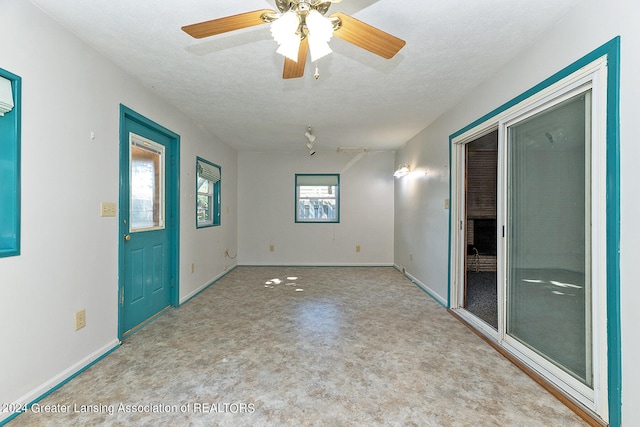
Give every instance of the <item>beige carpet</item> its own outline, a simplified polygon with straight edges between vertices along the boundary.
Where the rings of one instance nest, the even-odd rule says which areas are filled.
[[[393,268],[239,267],[179,308],[171,310],[126,340],[124,345],[38,403],[41,413],[30,411],[15,418],[8,426],[335,426],[586,426],[578,417],[446,312],[443,308]],[[41,412],[46,408],[68,408],[68,414]]]

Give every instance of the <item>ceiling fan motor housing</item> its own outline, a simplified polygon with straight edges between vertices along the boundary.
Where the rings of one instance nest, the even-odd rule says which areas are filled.
[[[290,10],[297,12],[298,14],[305,15],[311,10],[315,10],[324,15],[325,15],[331,5],[331,1],[321,1],[299,0],[276,0],[276,5],[278,9],[281,13],[285,13]]]

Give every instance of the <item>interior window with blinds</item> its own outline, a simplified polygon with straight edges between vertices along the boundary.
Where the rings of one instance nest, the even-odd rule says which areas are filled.
[[[220,166],[214,164],[204,159],[198,157],[196,161],[196,226],[199,228],[220,225],[220,196],[221,170]]]
[[[339,223],[339,174],[295,174],[296,197],[295,206],[296,210],[295,217],[296,222],[319,223]]]

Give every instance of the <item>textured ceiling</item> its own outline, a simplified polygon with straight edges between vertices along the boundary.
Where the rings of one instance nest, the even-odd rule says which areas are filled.
[[[320,79],[313,79],[314,67],[308,60],[304,78],[282,80],[283,58],[275,52],[277,45],[271,38],[268,24],[198,40],[180,30],[185,25],[259,9],[276,9],[275,3],[263,0],[31,0],[40,8],[225,142],[238,150],[302,150],[306,141],[304,133],[310,124],[316,137],[316,150],[334,150],[338,147],[366,147],[372,149],[396,149],[457,103],[461,96],[490,76],[507,61],[530,44],[581,0],[346,0],[331,6],[328,13],[343,12],[405,40],[407,44],[393,59],[386,60],[335,37],[330,42],[333,53],[319,61]]]

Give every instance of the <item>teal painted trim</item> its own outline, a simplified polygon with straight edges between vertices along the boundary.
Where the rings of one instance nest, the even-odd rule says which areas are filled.
[[[619,131],[620,117],[620,37],[618,36],[568,66],[537,85],[449,136],[450,163],[451,162],[452,142],[458,136],[490,120],[497,115],[566,77],[601,57],[607,57],[607,130],[606,134],[607,168],[606,178],[607,182],[607,227],[607,323],[608,367],[608,391],[609,423],[610,427],[620,427],[622,420],[622,360],[620,308],[620,141]],[[451,211],[449,221],[449,272],[451,269]],[[448,295],[451,291],[451,278],[449,273]],[[448,192],[451,196],[451,184]],[[450,184],[452,174],[450,169]]]
[[[622,425],[622,361],[620,303],[620,36],[606,44],[607,52],[608,77],[607,86],[607,176],[607,273],[607,321],[608,353],[609,426],[618,427]]]
[[[203,158],[196,155],[195,188],[196,197],[195,204],[195,210],[196,208],[195,217],[196,229],[213,227],[221,225],[221,191],[222,171],[222,167]],[[220,174],[220,179],[214,185],[212,198],[214,202],[213,213],[213,222],[210,224],[198,224],[198,204],[197,196],[198,186],[197,182],[198,178],[198,162],[200,161],[206,163],[218,169]]]
[[[234,265],[220,276],[215,279],[208,284],[196,293],[180,304],[181,306],[187,303],[193,299],[198,296],[204,291],[225,277],[239,266],[235,265]]]
[[[122,342],[125,339],[129,338],[139,331],[163,316],[172,309],[177,307],[173,305],[167,307],[154,315],[150,318],[137,325],[133,328],[126,332],[128,333],[119,338]]]
[[[0,195],[3,201],[9,205],[3,207],[9,211],[6,217],[4,215],[0,217],[0,231],[10,234],[0,242],[0,258],[20,255],[21,245],[21,130],[22,78],[0,67],[0,76],[10,80],[13,94],[14,108],[3,116],[3,124],[0,128],[0,136],[6,136],[10,143],[0,149],[0,160],[9,165],[9,181],[7,193]]]
[[[121,344],[118,344],[104,353],[88,364],[56,385],[46,392],[39,396],[25,406],[29,409],[33,404],[37,403],[43,399],[59,389],[73,379],[94,365],[119,348]],[[21,414],[22,413],[15,413],[4,420],[0,421],[0,427],[4,426],[6,424]]]
[[[333,224],[340,223],[340,210],[341,212],[340,203],[340,174],[332,173],[319,173],[315,174],[311,173],[303,173],[301,174],[295,174],[294,183],[294,222],[301,224]],[[298,193],[297,189],[298,185],[297,183],[300,176],[333,176],[337,177],[336,195],[337,213],[335,220],[325,221],[298,220]]]
[[[171,249],[171,261],[170,265],[171,287],[170,303],[176,308],[179,304],[179,297],[180,235],[180,136],[172,131],[138,113],[120,103],[120,121],[119,125],[120,151],[120,158],[119,207],[128,206],[128,200],[123,200],[126,193],[121,171],[128,170],[128,136],[126,130],[126,121],[130,120],[136,122],[164,135],[171,140],[171,158],[167,163],[171,166],[173,178],[167,191],[171,194],[171,203],[166,208],[168,212],[167,218],[170,229]],[[118,230],[118,272],[119,276],[118,291],[118,338],[122,340],[123,331],[121,329],[123,313],[119,299],[119,295],[123,286],[122,280],[124,276],[123,243],[123,224],[121,211],[118,219],[119,223]]]
[[[591,52],[545,80],[487,114],[461,129],[450,136],[451,140],[483,123],[489,121],[497,115],[552,85],[575,72],[599,58],[605,56],[609,53],[612,44],[615,44],[618,37]]]
[[[441,306],[445,308],[449,308],[448,305],[448,301],[447,304],[443,304],[434,294],[421,285],[421,284],[408,274],[407,275],[406,270],[404,273],[395,266],[392,266],[401,273],[408,280],[415,286],[430,297],[432,299]]]
[[[364,265],[307,265],[285,264],[271,264],[267,265],[255,264],[241,264],[236,267],[263,268],[392,268],[397,269],[393,264]]]

